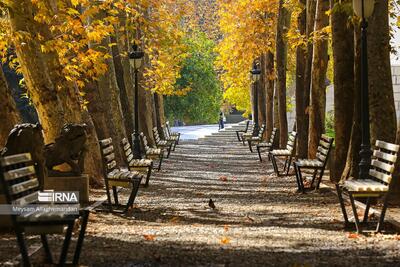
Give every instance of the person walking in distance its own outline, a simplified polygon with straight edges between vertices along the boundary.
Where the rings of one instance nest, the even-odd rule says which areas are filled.
[[[224,129],[224,119],[225,121],[224,113],[221,111],[219,115],[219,130]]]

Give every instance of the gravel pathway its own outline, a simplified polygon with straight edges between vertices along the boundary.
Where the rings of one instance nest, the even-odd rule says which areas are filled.
[[[247,147],[238,143],[231,132],[227,131],[218,136],[196,141],[182,141],[170,158],[166,160],[162,171],[154,174],[148,188],[142,188],[129,217],[100,212],[91,215],[80,263],[91,266],[386,266],[400,265],[400,239],[397,234],[389,233],[376,235],[360,236],[343,230],[342,218],[337,199],[332,193],[322,190],[303,195],[295,193],[295,180],[293,176],[276,178],[272,173],[272,167],[269,162],[259,163],[256,153],[250,154]],[[0,243],[1,254],[6,243],[10,244],[10,236],[2,236]],[[207,205],[211,198],[217,209],[212,209]],[[16,248],[11,249],[8,244],[9,253],[16,253]],[[56,238],[52,243],[59,242]]]

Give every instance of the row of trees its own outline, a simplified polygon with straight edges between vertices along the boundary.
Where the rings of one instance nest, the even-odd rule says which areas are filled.
[[[153,140],[151,129],[164,123],[163,95],[184,94],[188,88],[180,90],[174,85],[181,74],[182,63],[191,55],[188,46],[184,41],[192,22],[197,16],[192,16],[193,8],[190,2],[181,0],[104,0],[100,1],[84,0],[45,0],[41,1],[23,0],[0,0],[1,18],[0,51],[3,64],[10,66],[23,75],[29,97],[37,111],[43,129],[46,143],[53,142],[65,122],[85,122],[89,127],[88,152],[86,168],[93,182],[100,181],[102,170],[98,140],[110,137],[114,139],[117,159],[121,160],[122,155],[119,144],[120,140],[131,135],[134,128],[133,113],[134,93],[134,82],[128,56],[133,43],[139,44],[146,53],[145,63],[140,73],[139,107],[140,127],[152,144]],[[3,73],[0,73],[0,119],[2,123],[0,127],[0,145],[4,144],[9,132],[16,123],[21,122],[20,115],[11,96],[9,85]]]
[[[334,90],[334,126],[336,135],[335,144],[335,165],[332,176],[335,181],[358,175],[360,132],[360,21],[354,14],[351,0],[255,0],[229,1],[219,0],[220,23],[224,38],[218,48],[219,53],[218,66],[223,69],[222,80],[226,89],[225,97],[241,109],[251,110],[249,89],[251,83],[248,73],[254,60],[260,61],[262,72],[259,94],[259,121],[267,124],[267,136],[271,133],[273,127],[279,127],[281,147],[286,144],[288,131],[287,114],[287,92],[288,82],[292,81],[295,88],[296,124],[298,135],[297,153],[299,157],[315,157],[320,135],[325,132],[325,112],[327,76],[333,76]],[[396,141],[396,120],[390,64],[390,29],[389,18],[398,2],[391,0],[375,1],[375,10],[368,22],[368,40],[370,119],[372,141],[379,139],[391,142]]]

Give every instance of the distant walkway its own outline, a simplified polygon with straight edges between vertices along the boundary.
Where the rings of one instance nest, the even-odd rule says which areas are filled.
[[[184,140],[196,140],[212,134],[218,132],[218,124],[214,124],[212,125],[201,125],[189,126],[173,127],[173,131],[180,132],[181,134],[181,139]],[[231,125],[227,124],[226,126],[227,128]]]

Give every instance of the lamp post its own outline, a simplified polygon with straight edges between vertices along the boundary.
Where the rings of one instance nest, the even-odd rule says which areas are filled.
[[[141,154],[139,134],[139,118],[138,95],[138,76],[139,68],[141,67],[143,58],[144,56],[144,52],[140,50],[138,46],[135,43],[132,47],[132,51],[129,56],[129,58],[130,64],[134,71],[135,91],[134,98],[135,96],[134,103],[134,121],[135,127],[133,135],[134,136],[133,141],[133,154],[134,158],[138,159],[141,158]]]
[[[372,15],[374,7],[375,0],[353,0],[353,8],[356,15],[361,18],[361,119],[362,141],[360,152],[359,174],[359,178],[364,179],[368,177],[371,159],[370,129],[369,120],[369,95],[368,72],[368,64],[367,41],[367,28],[368,26],[367,19]]]
[[[254,132],[253,130],[254,135],[257,135],[258,133],[259,128],[258,121],[258,81],[260,80],[261,72],[256,62],[254,62],[253,67],[254,68],[250,71],[252,82],[253,80],[253,96],[254,116]]]

